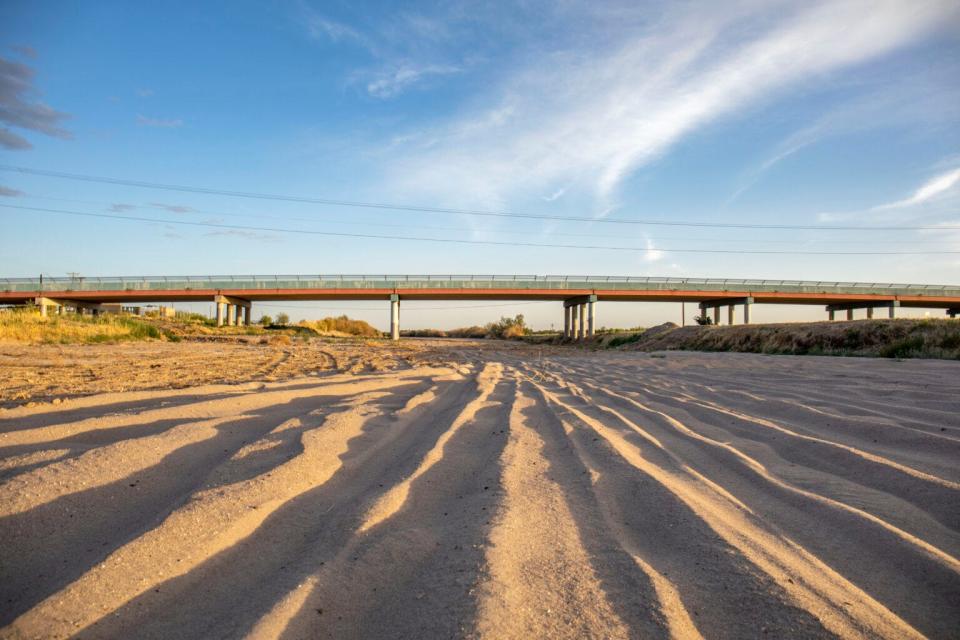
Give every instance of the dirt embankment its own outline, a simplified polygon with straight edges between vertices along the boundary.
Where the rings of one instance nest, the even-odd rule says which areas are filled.
[[[601,347],[646,351],[671,350],[746,352],[774,354],[865,356],[875,357],[960,359],[960,322],[953,320],[861,320],[855,321],[723,326],[697,326],[679,327],[672,322],[649,329],[641,334],[624,335],[620,334],[600,336],[591,342]]]

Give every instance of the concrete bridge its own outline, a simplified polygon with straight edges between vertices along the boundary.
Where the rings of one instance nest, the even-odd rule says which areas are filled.
[[[943,308],[951,318],[960,314],[960,285],[944,285],[744,279],[662,278],[657,277],[490,275],[279,275],[275,276],[211,276],[66,278],[0,278],[0,304],[37,304],[45,315],[50,307],[98,311],[108,303],[185,302],[215,302],[217,324],[250,324],[252,304],[257,301],[300,300],[390,300],[391,337],[399,339],[401,300],[555,300],[563,303],[565,336],[574,340],[594,335],[597,325],[597,304],[601,301],[665,301],[698,303],[702,313],[712,312],[715,324],[720,324],[722,307],[727,309],[727,323],[734,324],[736,306],[743,306],[742,321],[749,324],[752,304],[793,304],[824,305],[832,321],[837,311],[844,311],[849,321],[857,309],[865,309],[867,317],[873,317],[874,309],[884,309],[892,319],[898,307]]]

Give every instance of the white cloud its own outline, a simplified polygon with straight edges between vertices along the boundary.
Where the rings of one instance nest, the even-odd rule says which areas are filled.
[[[419,131],[416,138],[436,141],[428,147],[411,145],[403,155],[391,154],[398,190],[447,200],[498,205],[513,196],[540,192],[561,181],[592,193],[601,208],[610,204],[624,179],[703,126],[781,96],[785,91],[828,74],[874,59],[913,42],[952,19],[959,7],[947,0],[886,1],[836,0],[813,3],[737,3],[721,7],[677,5],[650,26],[607,30],[600,38],[585,38],[579,48],[545,52],[486,92],[491,96],[442,127]],[[493,118],[497,113],[510,113],[508,118]]]
[[[657,249],[652,239],[651,240],[648,236],[645,241],[646,250],[643,255],[643,260],[648,263],[659,262],[665,255],[663,251]]]
[[[909,198],[875,207],[874,210],[882,210],[909,207],[925,203],[951,191],[960,181],[960,168],[937,175],[923,184]]]

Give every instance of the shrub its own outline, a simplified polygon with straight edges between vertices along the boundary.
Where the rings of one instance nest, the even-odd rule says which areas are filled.
[[[488,332],[491,336],[505,339],[521,337],[531,332],[525,325],[525,319],[522,314],[518,314],[514,318],[502,317],[499,322],[488,325]]]
[[[287,325],[290,321],[289,315],[285,313],[278,313],[276,320],[277,325]]]
[[[365,321],[351,319],[345,315],[337,317],[329,317],[315,321],[305,321],[300,323],[301,326],[309,328],[319,332],[334,332],[345,333],[351,335],[365,337],[377,337],[381,336],[381,332]]]
[[[273,324],[273,318],[268,315],[262,315],[258,323],[263,326],[269,326]]]

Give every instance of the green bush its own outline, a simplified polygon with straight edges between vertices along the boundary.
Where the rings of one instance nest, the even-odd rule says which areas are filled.
[[[262,315],[258,323],[263,326],[269,326],[273,324],[273,318],[268,315]]]
[[[289,315],[285,313],[278,313],[276,320],[277,325],[285,325],[289,324],[290,320]]]

